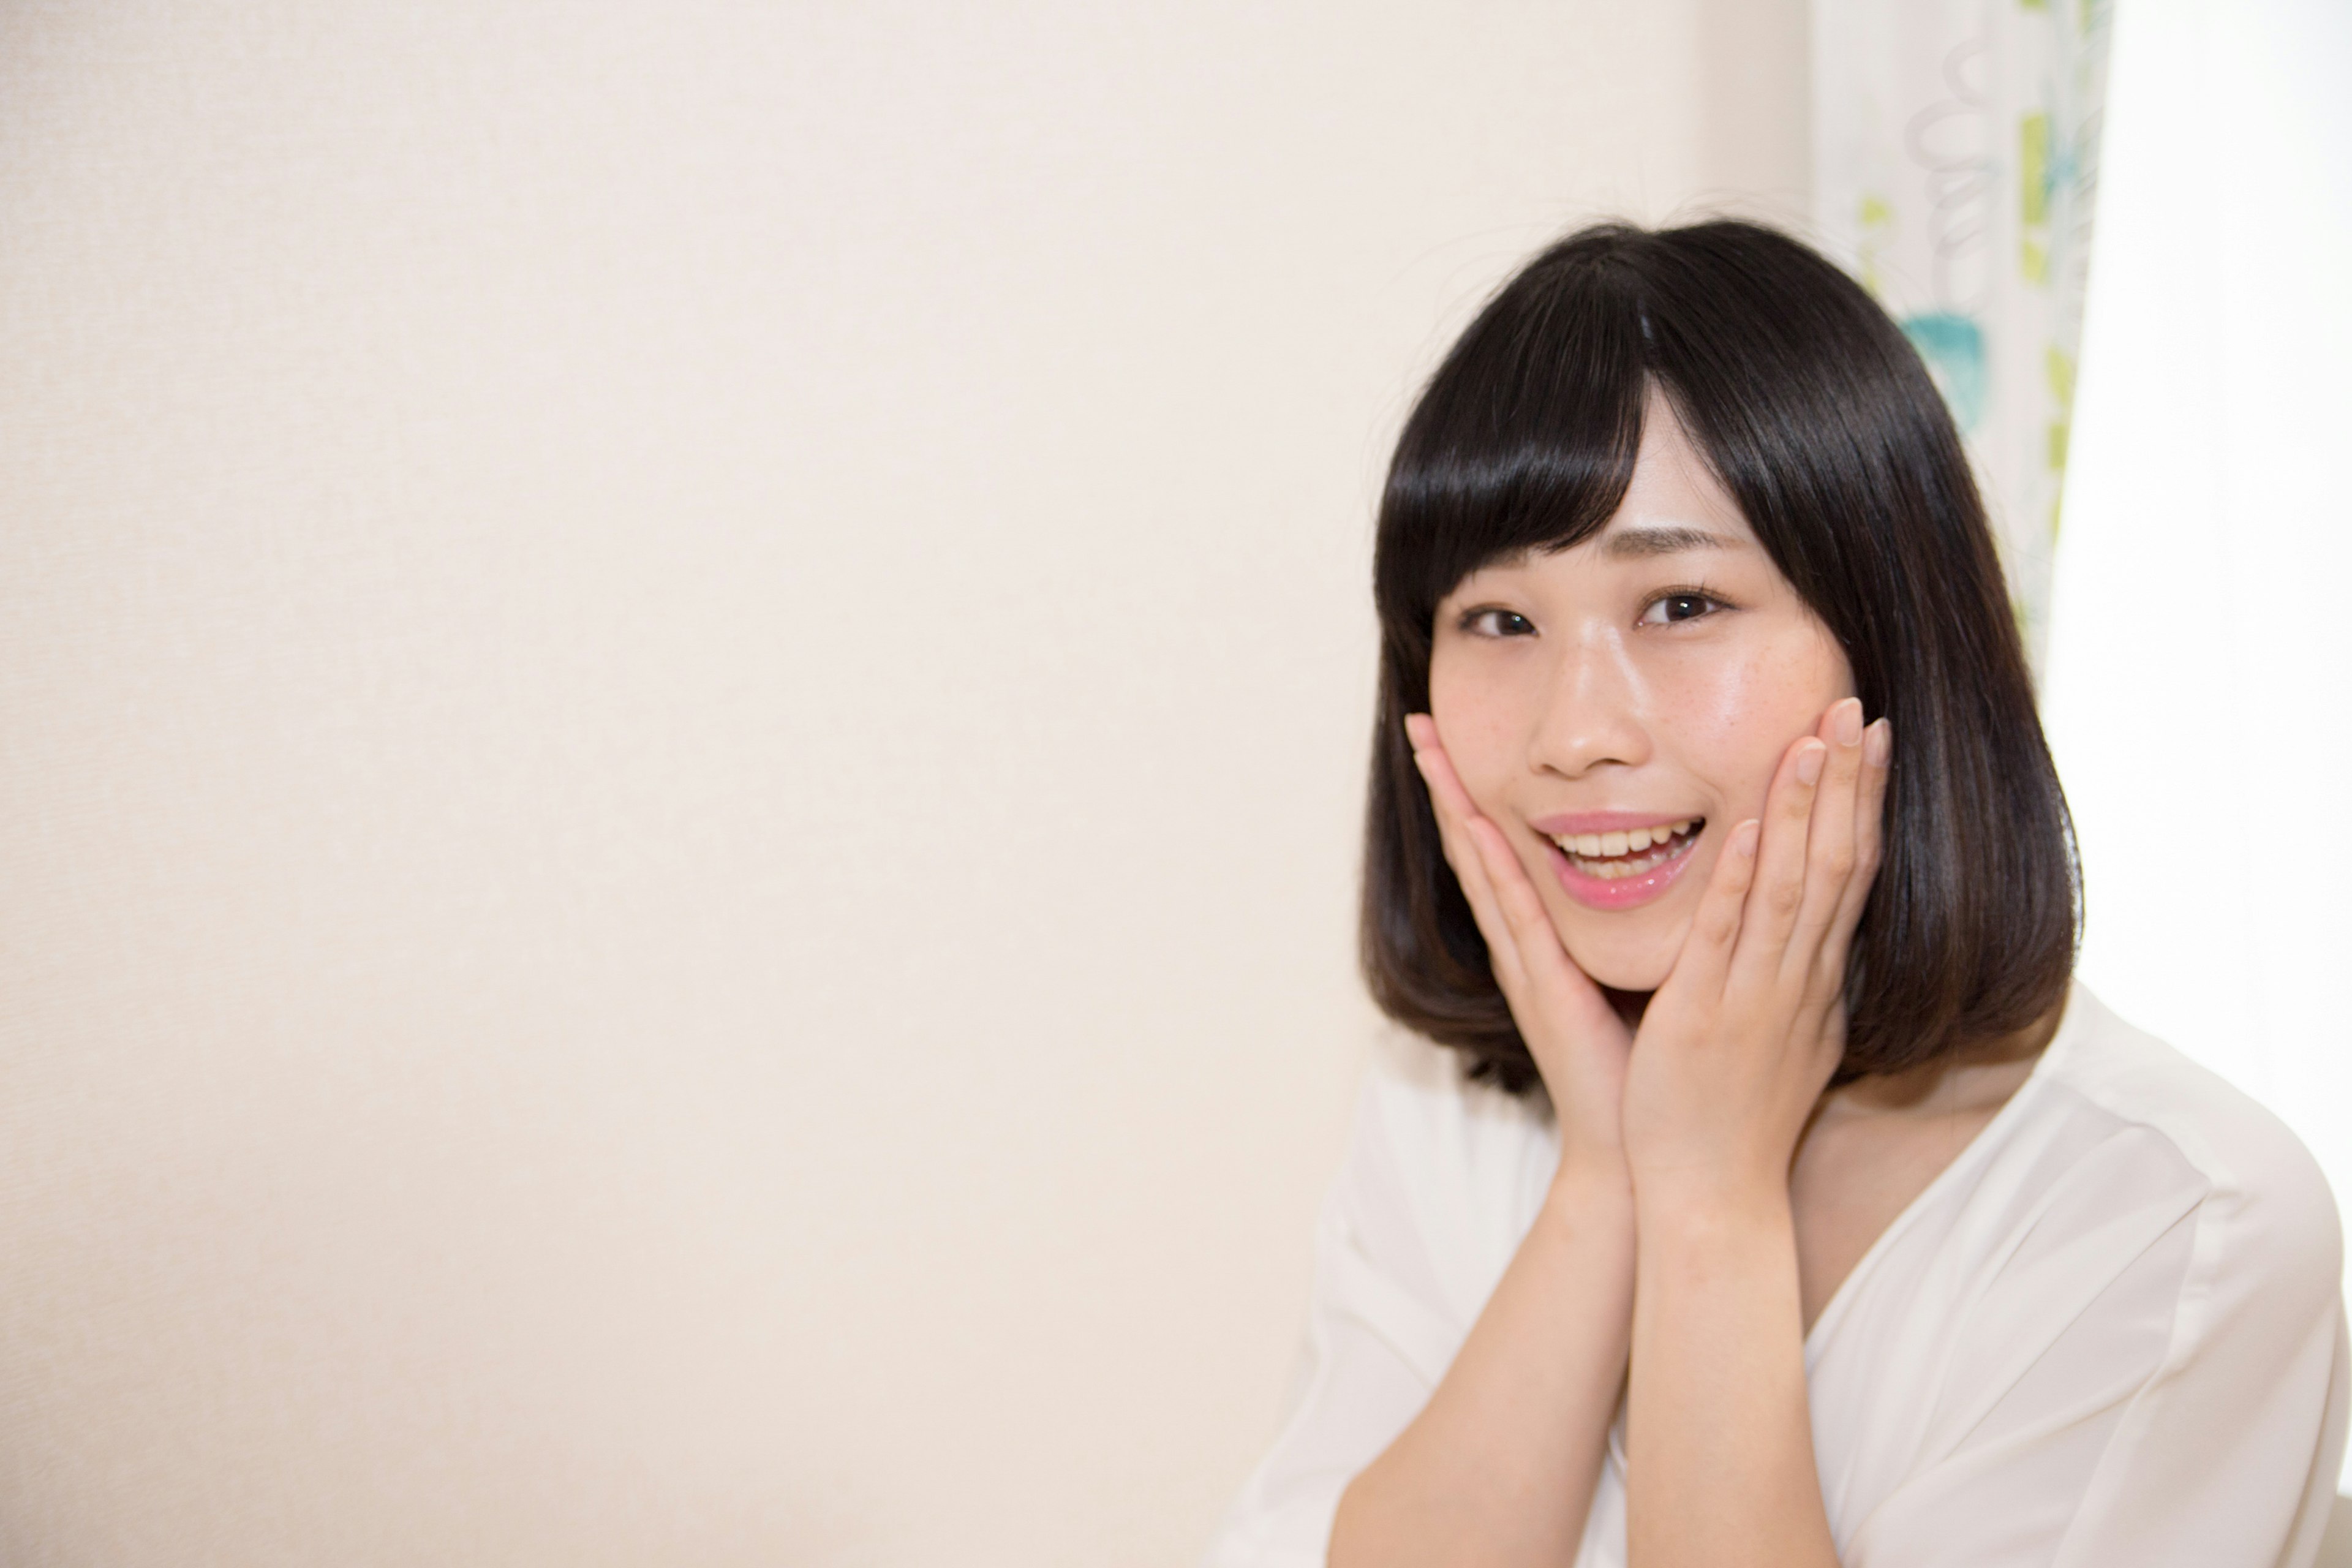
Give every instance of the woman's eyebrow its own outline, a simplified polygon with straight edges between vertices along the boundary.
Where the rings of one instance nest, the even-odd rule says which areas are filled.
[[[1633,528],[1609,532],[1602,541],[1603,552],[1612,558],[1641,558],[1698,550],[1737,550],[1744,542],[1689,525],[1668,525]]]

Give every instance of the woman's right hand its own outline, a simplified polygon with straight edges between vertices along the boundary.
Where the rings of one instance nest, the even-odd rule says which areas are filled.
[[[1601,989],[1568,954],[1523,865],[1497,826],[1479,813],[1447,757],[1431,715],[1412,714],[1404,721],[1418,767],[1429,791],[1444,850],[1489,950],[1493,972],[1553,1103],[1561,1132],[1561,1178],[1591,1176],[1622,1183],[1625,1173],[1621,1110],[1632,1033]]]

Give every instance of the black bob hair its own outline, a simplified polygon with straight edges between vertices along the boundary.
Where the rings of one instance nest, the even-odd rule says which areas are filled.
[[[1492,974],[1486,946],[1444,855],[1402,720],[1427,708],[1435,605],[1472,570],[1528,552],[1566,549],[1598,531],[1621,503],[1641,440],[1645,394],[1658,389],[1778,568],[1843,647],[1867,714],[1891,717],[1895,745],[1881,868],[1853,941],[1846,985],[1847,1040],[1837,1082],[1925,1064],[2029,1028],[2059,1006],[2073,969],[2082,901],[2073,826],[2039,721],[2031,678],[1980,498],[1952,419],[1916,353],[1888,316],[1850,278],[1798,241],[1751,223],[1717,221],[1655,231],[1612,224],[1581,229],[1538,254],[1498,291],[1448,353],[1404,424],[1380,505],[1374,577],[1382,647],[1368,807],[1360,938],[1362,968],[1375,1002],[1395,1021],[1466,1056],[1469,1075],[1526,1095],[1540,1079]]]

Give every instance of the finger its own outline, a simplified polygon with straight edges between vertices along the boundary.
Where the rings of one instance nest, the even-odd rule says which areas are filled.
[[[1433,720],[1430,714],[1415,712],[1406,714],[1402,721],[1409,744],[1416,752],[1433,747],[1438,743]]]
[[[1435,775],[1444,768],[1443,758],[1417,752],[1415,759],[1430,789],[1444,852],[1487,947],[1496,975],[1507,990],[1517,985],[1518,972],[1517,953],[1488,879],[1479,851],[1469,833],[1469,823],[1450,806]]]
[[[1753,883],[1760,822],[1750,818],[1733,826],[1715,863],[1687,935],[1666,984],[1704,999],[1718,996],[1724,989],[1741,926],[1744,903]]]
[[[1790,976],[1811,973],[1843,907],[1854,868],[1857,795],[1864,769],[1864,724],[1861,700],[1849,698],[1832,705],[1823,718],[1820,734],[1829,749],[1809,820],[1802,897],[1782,963]]]
[[[1744,906],[1740,931],[1733,957],[1734,969],[1765,984],[1776,979],[1803,898],[1809,821],[1829,749],[1817,736],[1806,735],[1789,747],[1768,794],[1753,886]]]
[[[1484,868],[1529,984],[1538,994],[1557,1005],[1598,993],[1567,952],[1527,870],[1496,824],[1482,817],[1467,826],[1482,855]]]
[[[1452,764],[1432,718],[1424,713],[1407,716],[1407,734],[1436,804],[1462,822],[1480,815]]]
[[[1531,1000],[1535,1012],[1562,1017],[1586,1016],[1609,1007],[1599,988],[1577,964],[1561,942],[1523,860],[1513,850],[1499,826],[1476,810],[1426,715],[1414,715],[1407,729],[1419,748],[1415,755],[1435,800],[1441,800],[1441,832],[1455,835],[1448,853],[1469,870],[1456,870],[1496,962],[1497,977],[1516,1012],[1523,1014]]]
[[[1843,976],[1844,956],[1883,859],[1885,799],[1890,780],[1892,748],[1891,721],[1883,716],[1866,730],[1862,748],[1862,769],[1855,794],[1853,823],[1854,865],[1829,935],[1839,976]]]
[[[1488,947],[1491,965],[1507,994],[1518,987],[1523,968],[1475,841],[1468,835],[1469,823],[1481,819],[1436,737],[1433,725],[1425,716],[1414,715],[1422,723],[1408,728],[1409,736],[1426,740],[1426,745],[1416,745],[1413,758],[1428,789],[1445,855]]]
[[[1481,877],[1479,863],[1465,833],[1467,823],[1480,815],[1458,776],[1426,716],[1413,715],[1420,724],[1408,723],[1408,733],[1415,739],[1414,760],[1426,785],[1449,860],[1459,877],[1466,880]]]

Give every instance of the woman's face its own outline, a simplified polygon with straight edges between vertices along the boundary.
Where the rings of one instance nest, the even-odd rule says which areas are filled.
[[[1652,395],[1630,488],[1605,528],[1571,549],[1501,562],[1466,576],[1437,606],[1431,672],[1431,710],[1444,745],[1479,810],[1501,828],[1528,872],[1569,953],[1592,979],[1624,991],[1654,990],[1672,967],[1717,854],[1737,824],[1762,815],[1767,788],[1787,747],[1814,728],[1829,704],[1853,693],[1851,668],[1834,638],[1779,572],[1658,395]]]

